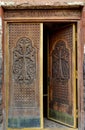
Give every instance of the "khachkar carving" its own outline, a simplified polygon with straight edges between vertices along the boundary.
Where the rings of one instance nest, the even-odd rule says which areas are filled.
[[[53,86],[54,91],[53,94],[54,92],[53,96],[54,94],[53,100],[54,100],[60,103],[68,104],[68,81],[70,77],[69,62],[69,51],[66,47],[66,45],[64,41],[61,40],[57,42],[54,49],[52,53],[52,70]]]
[[[36,51],[34,47],[33,48],[31,40],[25,37],[23,37],[19,39],[15,48],[14,47],[13,56],[13,69],[14,79],[16,83],[21,84],[28,84],[26,85],[32,84],[34,80],[36,77]]]

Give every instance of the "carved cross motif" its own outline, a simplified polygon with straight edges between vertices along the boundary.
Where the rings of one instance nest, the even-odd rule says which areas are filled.
[[[69,74],[70,76],[69,71],[69,51],[66,47],[65,43],[62,41],[58,41],[60,42],[56,43],[55,47],[52,53],[52,67],[53,65],[52,70],[52,74],[53,78],[59,81],[65,81],[66,79],[66,82],[69,78]]]
[[[27,84],[31,84],[34,80],[36,76],[36,51],[34,47],[33,48],[32,43],[30,39],[23,37],[24,38],[20,38],[17,43],[16,47],[14,48],[13,55],[13,69],[14,79],[17,83],[21,84],[22,83]]]

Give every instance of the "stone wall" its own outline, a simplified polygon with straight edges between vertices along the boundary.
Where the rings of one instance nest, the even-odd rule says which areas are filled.
[[[0,130],[2,130],[3,124],[3,107],[2,94],[2,34],[3,30],[2,25],[2,9],[0,7]]]
[[[82,2],[85,2],[85,0],[60,0],[62,1],[56,0],[46,0],[42,1],[38,0],[0,0],[3,4],[5,2],[9,4],[10,3],[11,4],[15,3],[18,4],[25,3],[35,5],[55,5],[53,4],[57,5],[62,4],[60,5],[69,4],[77,4],[81,5]]]

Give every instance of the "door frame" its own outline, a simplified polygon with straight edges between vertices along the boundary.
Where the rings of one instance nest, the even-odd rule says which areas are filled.
[[[83,74],[82,66],[83,62],[83,58],[82,57],[83,53],[82,49],[83,51],[82,47],[83,49],[83,42],[81,45],[82,40],[81,35],[81,27],[82,29],[81,23],[82,21],[80,16],[76,17],[70,17],[72,16],[67,17],[63,16],[59,17],[57,16],[53,18],[49,17],[51,18],[47,17],[46,18],[42,17],[43,18],[37,17],[38,18],[33,17],[31,18],[27,17],[21,18],[23,17],[14,18],[12,17],[8,18],[4,18],[4,14],[3,16],[3,22],[8,22],[6,23],[11,22],[33,22],[31,23],[36,22],[40,23],[49,22],[57,22],[55,23],[59,22],[63,22],[61,23],[65,22],[69,22],[71,23],[76,22],[77,24],[77,43],[78,59],[78,75],[77,73],[78,79],[78,109],[79,107],[78,112],[79,113],[78,116],[79,121],[78,125],[79,123],[78,128],[79,130],[83,130],[83,127],[81,126],[83,119],[84,112],[83,107],[83,78],[82,80]],[[73,130],[72,128],[68,128],[68,130]],[[1,48],[4,48],[4,39],[3,42],[3,47]],[[5,91],[4,84],[3,86],[3,90]],[[6,12],[3,8],[3,13],[4,13]],[[42,128],[43,130],[45,129],[43,128]],[[60,10],[62,10],[61,8]],[[81,59],[81,63],[80,61]],[[3,26],[4,28],[4,25]],[[3,98],[4,100],[4,97]]]

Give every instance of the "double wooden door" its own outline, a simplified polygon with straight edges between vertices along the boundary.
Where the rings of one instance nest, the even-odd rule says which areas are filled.
[[[37,128],[43,128],[43,24],[41,23],[26,23],[8,22],[10,23],[6,23],[5,32],[4,56],[4,83],[6,87],[6,123],[8,130],[12,130]],[[57,31],[50,35],[49,40],[49,56],[48,60],[49,64],[49,71],[48,75],[50,78],[50,83],[48,87],[48,118],[68,125],[69,126],[76,127],[76,77],[75,72],[76,68],[75,45],[75,25],[73,24],[63,28],[61,30]]]

